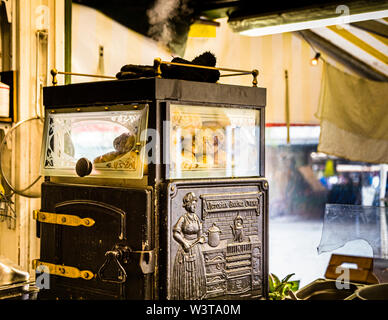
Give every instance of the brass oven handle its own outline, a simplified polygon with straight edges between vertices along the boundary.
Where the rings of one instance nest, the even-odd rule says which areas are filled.
[[[131,258],[131,255],[138,255],[138,263],[141,270],[143,274],[150,274],[154,272],[155,268],[155,250],[149,250],[133,251],[130,247],[124,246],[116,245],[113,249],[105,253],[106,260],[100,268],[97,274],[101,281],[105,282],[122,284],[126,282],[127,278],[127,274],[122,264],[127,264]],[[107,278],[105,275],[105,271],[108,265],[113,262],[118,268],[120,274],[117,279]]]
[[[123,255],[127,252],[123,252],[123,249],[117,248],[116,249],[111,251],[107,251],[105,254],[106,259],[105,261],[98,271],[98,277],[104,282],[115,283],[122,284],[126,282],[127,276],[126,272],[120,261],[121,259],[122,261]],[[107,267],[112,261],[117,265],[119,272],[120,275],[116,279],[110,278],[106,278],[104,272]]]

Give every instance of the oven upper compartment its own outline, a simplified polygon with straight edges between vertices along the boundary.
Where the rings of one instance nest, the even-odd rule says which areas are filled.
[[[169,138],[167,170],[167,179],[173,179],[247,177],[261,176],[261,135],[261,109],[205,106],[170,103],[169,108]]]
[[[156,78],[103,81],[46,87],[43,91],[43,101],[46,112],[46,124],[42,157],[41,174],[45,176],[63,176],[76,177],[78,171],[74,170],[79,160],[86,157],[87,161],[76,168],[88,169],[93,168],[89,176],[107,178],[142,179],[144,165],[148,170],[148,175],[154,182],[158,177],[169,179],[196,179],[264,176],[264,140],[266,93],[265,88],[160,78]],[[121,145],[120,138],[130,133],[130,146],[135,143],[135,149],[128,150],[116,149],[115,144]],[[141,135],[142,131],[146,133],[143,138],[151,141],[145,145]],[[133,128],[138,129],[133,136]]]
[[[127,104],[129,105],[113,106],[107,105],[94,108],[79,108],[51,109],[46,112],[41,158],[41,174],[45,176],[63,176],[74,177],[79,175],[76,171],[77,162],[82,165],[79,161],[87,161],[84,163],[91,163],[89,176],[105,178],[128,178],[139,179],[143,177],[145,150],[144,146],[145,142],[142,138],[147,127],[148,109],[148,104]]]

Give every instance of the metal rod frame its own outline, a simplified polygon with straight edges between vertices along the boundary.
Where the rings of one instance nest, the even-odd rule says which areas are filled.
[[[162,64],[173,65],[188,67],[205,69],[222,71],[235,72],[235,74],[230,74],[220,75],[220,77],[247,75],[249,74],[253,76],[253,80],[252,83],[254,87],[257,87],[257,78],[259,74],[259,70],[255,69],[251,71],[235,69],[227,68],[212,67],[208,66],[197,65],[163,61],[159,57],[154,60],[154,66],[157,78],[162,78],[162,74],[161,67]],[[57,84],[57,74],[80,76],[91,77],[111,79],[116,79],[116,77],[111,76],[88,74],[59,71],[55,68],[51,70],[52,79],[52,83],[55,87]]]

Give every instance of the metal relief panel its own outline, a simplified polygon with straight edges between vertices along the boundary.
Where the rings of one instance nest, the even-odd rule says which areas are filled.
[[[264,229],[265,225],[266,208],[265,203],[267,195],[267,182],[263,179],[253,182],[217,182],[209,183],[179,182],[171,183],[168,187],[168,232],[167,293],[168,299],[191,300],[203,299],[252,298],[257,298],[264,295],[264,280],[265,273],[263,261],[266,242]]]

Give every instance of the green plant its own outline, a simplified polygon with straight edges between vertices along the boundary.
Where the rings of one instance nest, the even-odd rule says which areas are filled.
[[[284,278],[281,280],[274,274],[270,273],[272,274],[269,274],[269,299],[272,300],[283,300],[287,298],[291,298],[290,295],[290,291],[291,293],[298,290],[300,281],[299,280],[293,281],[289,281],[290,278],[294,275],[296,274],[293,273],[288,275]]]

